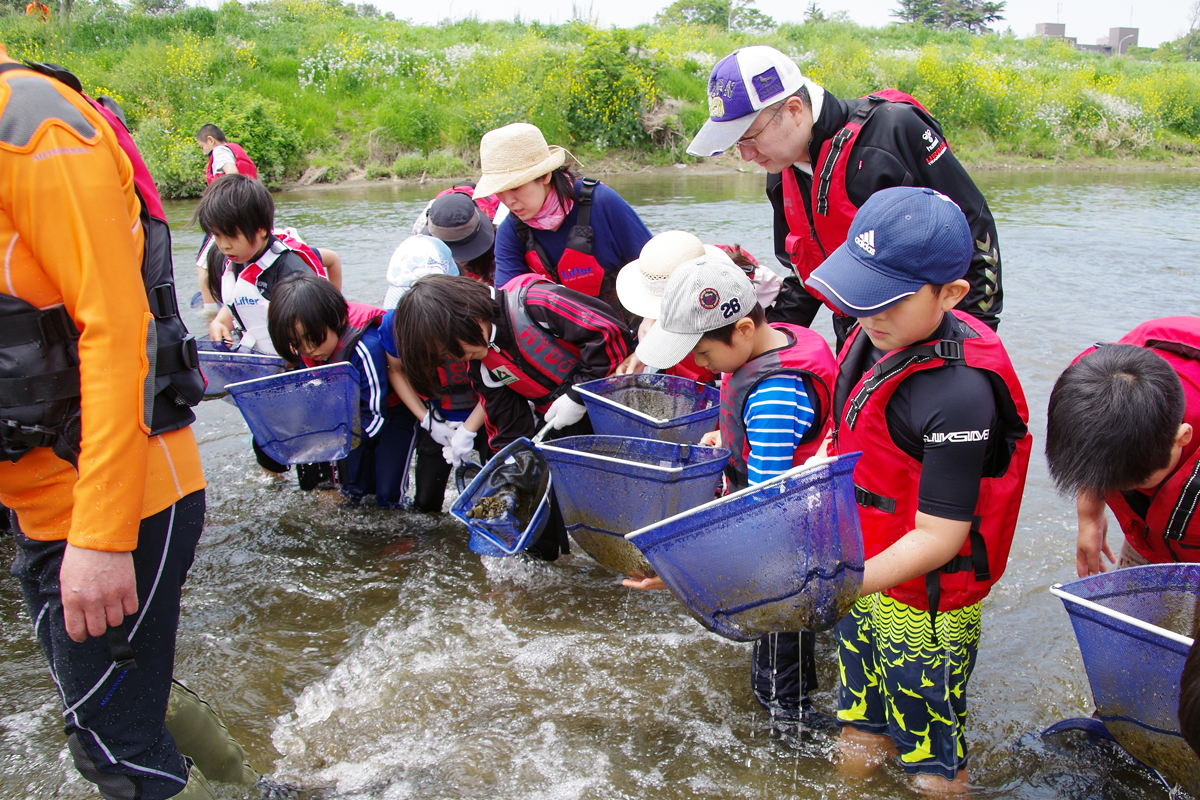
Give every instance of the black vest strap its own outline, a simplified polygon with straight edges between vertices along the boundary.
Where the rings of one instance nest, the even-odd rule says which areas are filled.
[[[973,571],[975,580],[979,582],[988,582],[991,578],[986,542],[980,530],[982,519],[979,515],[973,517],[969,535],[970,547],[970,555],[957,555],[940,568],[926,573],[925,577],[933,643],[939,645],[936,629],[936,618],[939,610],[940,596],[940,574]]]
[[[870,491],[855,484],[854,489],[857,504],[866,508],[875,508],[885,513],[890,514],[895,513],[896,505],[895,499],[885,497]]]
[[[821,167],[817,188],[815,208],[815,212],[823,216],[828,216],[829,204],[828,197],[834,170],[838,162],[843,156],[843,151],[847,144],[854,137],[854,132],[844,125],[833,137],[828,155]],[[880,97],[871,94],[866,101],[851,117],[847,124],[856,122],[860,127],[864,125],[877,107],[887,101]]]
[[[594,189],[599,184],[598,180],[586,177],[581,179],[581,187],[578,199],[579,211],[575,224],[569,232],[565,248],[577,251],[584,255],[592,255],[594,248],[594,231],[590,224],[590,211]],[[562,284],[557,265],[533,234],[533,229],[527,223],[513,216],[518,237],[527,251],[534,251],[554,282]]]
[[[62,304],[50,308],[5,316],[3,327],[0,327],[0,348],[18,346],[38,342],[48,346],[53,346],[68,339],[78,339],[79,334]]]
[[[906,348],[897,358],[883,358],[872,367],[870,377],[865,380],[859,390],[850,400],[848,409],[845,416],[846,423],[852,430],[859,414],[873,393],[889,380],[905,371],[911,366],[939,358],[947,362],[960,360],[964,357],[961,341],[953,339],[943,339],[934,343]]]

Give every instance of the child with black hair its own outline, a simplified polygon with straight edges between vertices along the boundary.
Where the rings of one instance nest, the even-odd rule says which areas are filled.
[[[876,192],[858,209],[844,243],[808,276],[804,286],[856,321],[839,353],[830,454],[862,453],[853,473],[865,554],[860,600],[836,626],[841,684],[838,695],[839,769],[863,778],[896,756],[920,792],[937,795],[968,793],[967,687],[978,656],[982,601],[1005,570],[1018,517],[1031,448],[1024,391],[1001,341],[987,325],[955,308],[971,288],[966,278],[975,243],[965,215],[951,199],[929,188],[895,187]]]
[[[327,278],[328,274],[319,257],[304,244],[290,244],[274,234],[274,203],[268,190],[260,182],[242,175],[228,175],[211,183],[202,196],[194,216],[206,233],[214,238],[216,246],[225,257],[220,294],[224,306],[210,322],[209,330],[211,339],[231,341],[235,324],[242,332],[242,344],[261,352],[273,352],[267,329],[267,308],[275,285],[287,275],[299,273]]]
[[[1144,322],[1116,343],[1089,348],[1070,365],[1057,380],[1049,400],[1046,453],[1050,474],[1060,490],[1076,496],[1078,520],[1077,571],[1081,577],[1106,571],[1101,556],[1120,567],[1145,564],[1200,561],[1200,514],[1196,514],[1197,480],[1200,476],[1200,438],[1195,435],[1200,422],[1200,318],[1173,317]],[[1116,516],[1126,537],[1118,561],[1107,544],[1106,504]]]
[[[490,447],[497,451],[518,438],[532,436],[544,422],[563,435],[591,434],[583,403],[573,388],[576,384],[609,376],[627,355],[630,345],[629,332],[606,303],[529,274],[496,289],[462,276],[432,275],[419,279],[398,303],[395,330],[400,357],[412,387],[422,396],[434,398],[443,392],[438,374],[447,360],[468,361],[470,379],[483,404],[483,420],[469,419],[454,431],[448,451],[457,464],[470,454],[480,422],[486,427]],[[569,550],[564,523],[554,503],[550,526],[533,547],[531,552],[549,561]]]
[[[406,488],[408,466],[412,453],[416,419],[389,389],[386,356],[379,330],[383,309],[348,302],[329,282],[310,274],[296,273],[278,282],[268,313],[268,329],[276,351],[287,360],[310,367],[328,363],[349,362],[359,373],[361,396],[360,411],[361,441],[337,467],[342,494],[357,503],[368,492],[374,492],[379,508],[400,508]]]
[[[636,348],[642,362],[654,368],[671,368],[690,354],[699,367],[723,373],[719,431],[704,435],[700,444],[728,447],[732,454],[727,470],[730,492],[767,480],[816,455],[828,430],[835,370],[832,352],[821,336],[810,329],[784,324],[769,325],[750,277],[721,250],[705,248],[703,255],[678,265],[666,280],[657,321]],[[810,632],[771,633],[755,642],[751,662],[751,687],[757,699],[777,723],[793,723],[810,706],[809,693],[816,689],[814,637]],[[624,581],[625,585],[645,589],[664,589],[660,578]]]

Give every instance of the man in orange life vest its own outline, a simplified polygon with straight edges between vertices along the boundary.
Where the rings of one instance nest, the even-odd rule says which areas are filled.
[[[1050,473],[1059,488],[1076,495],[1078,516],[1077,569],[1080,578],[1106,571],[1101,556],[1120,567],[1146,564],[1200,561],[1200,514],[1196,513],[1200,491],[1200,391],[1200,317],[1171,317],[1144,322],[1114,344],[1098,345],[1084,352],[1058,377],[1048,405],[1046,454]],[[1116,517],[1126,537],[1117,560],[1108,546],[1106,505]]]
[[[776,256],[792,272],[769,316],[770,320],[810,326],[822,300],[805,288],[809,274],[846,240],[847,231],[858,208],[876,191],[893,186],[916,186],[934,189],[954,200],[969,220],[974,250],[966,277],[970,289],[957,307],[996,329],[1002,305],[1000,262],[995,223],[984,198],[950,150],[937,122],[909,96],[891,89],[861,99],[841,100],[803,76],[794,62],[777,49],[755,45],[735,51],[713,67],[708,88],[711,117],[687,148],[690,154],[709,158],[735,146],[743,160],[756,162],[768,172],[766,191],[773,208]],[[827,302],[832,311],[839,348],[854,320]]]
[[[212,800],[208,779],[259,787],[274,798],[285,788],[259,777],[209,706],[172,678],[181,591],[203,526],[206,486],[191,422],[204,389],[192,341],[177,312],[168,232],[157,190],[117,112],[82,95],[78,78],[57,67],[15,63],[0,46],[0,248],[7,253],[0,316],[0,499],[14,513],[16,554],[12,565],[63,708],[63,725],[72,761],[105,798]]]

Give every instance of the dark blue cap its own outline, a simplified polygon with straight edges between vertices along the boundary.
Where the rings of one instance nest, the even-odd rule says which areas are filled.
[[[916,187],[895,187],[882,190],[871,196],[856,213],[845,242],[805,280],[805,286],[849,316],[860,318],[879,313],[914,294],[927,284],[945,284],[965,276],[973,253],[972,235],[965,216],[950,198],[932,189]]]

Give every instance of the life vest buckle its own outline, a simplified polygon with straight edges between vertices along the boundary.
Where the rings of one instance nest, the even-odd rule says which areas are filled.
[[[178,314],[178,308],[174,284],[164,283],[154,287],[148,292],[149,308],[156,319],[172,318]]]
[[[960,341],[953,339],[942,339],[933,346],[934,353],[940,358],[947,361],[958,360],[963,360],[963,349]]]

